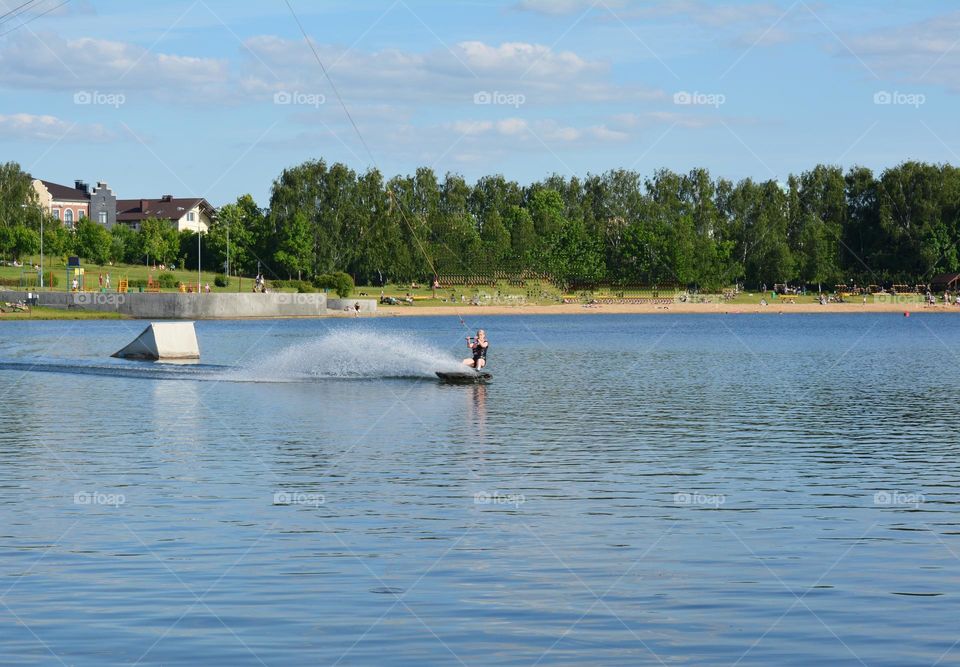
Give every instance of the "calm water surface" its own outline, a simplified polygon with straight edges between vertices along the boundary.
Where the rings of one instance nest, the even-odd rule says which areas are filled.
[[[442,386],[431,375],[464,357],[464,331],[456,317],[320,321],[199,322],[203,365],[171,366],[108,359],[145,325],[132,322],[0,322],[0,665],[412,665],[435,664],[943,665],[960,663],[960,385],[960,318],[918,314],[908,319],[889,315],[466,317],[468,326],[487,328],[491,341],[489,386]]]

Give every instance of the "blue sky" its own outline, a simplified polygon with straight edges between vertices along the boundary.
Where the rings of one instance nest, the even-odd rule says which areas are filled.
[[[494,172],[527,183],[554,173],[584,175],[624,167],[648,174],[661,167],[684,171],[700,166],[726,178],[779,179],[821,163],[885,168],[908,159],[960,163],[956,125],[960,70],[960,12],[951,1],[871,2],[656,0],[510,0],[479,2],[416,0],[323,1],[290,0],[369,146],[376,165],[387,177],[428,165],[440,174],[457,171],[469,180]],[[161,3],[85,0],[33,0],[21,13],[0,22],[0,161],[14,160],[37,177],[63,183],[106,180],[121,198],[199,195],[220,206],[247,192],[266,206],[271,182],[285,167],[319,157],[364,171],[372,163],[283,1],[172,0]],[[2,15],[26,0],[0,0]]]

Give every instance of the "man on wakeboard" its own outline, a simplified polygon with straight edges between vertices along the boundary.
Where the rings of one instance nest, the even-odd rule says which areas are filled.
[[[476,337],[468,336],[466,339],[468,348],[472,349],[472,357],[463,360],[463,364],[478,370],[482,369],[486,364],[486,355],[488,350],[489,344],[486,338],[485,331],[481,329],[477,331]]]

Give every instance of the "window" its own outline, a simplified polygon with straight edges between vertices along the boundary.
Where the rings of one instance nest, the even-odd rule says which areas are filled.
[[[64,209],[63,219],[64,223],[68,226],[72,226],[74,218],[72,209]]]
[[[192,222],[195,220],[195,213],[192,211],[187,213],[187,221]]]
[[[83,220],[86,216],[85,211],[81,209],[79,210],[78,211],[78,220]]]
[[[106,225],[108,221],[107,215],[107,211],[101,211],[98,215],[98,220],[100,224],[102,224]]]
[[[52,213],[55,219],[59,220],[61,216],[60,213],[60,208],[56,208],[52,210]]]

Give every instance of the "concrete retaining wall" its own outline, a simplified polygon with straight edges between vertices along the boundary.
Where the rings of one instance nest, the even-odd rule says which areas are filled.
[[[154,319],[225,319],[267,317],[314,317],[328,314],[326,294],[319,293],[306,294],[292,293],[222,293],[200,294],[165,293],[129,293],[125,294],[93,292],[43,292],[33,294],[39,297],[39,305],[65,308],[74,307],[103,312],[118,312],[135,318]],[[26,300],[29,292],[21,291],[0,291],[0,301]]]
[[[361,307],[360,310],[361,313],[375,313],[377,309],[377,300],[367,298],[353,299],[327,298],[327,309],[332,312],[336,311],[343,312],[346,310],[350,312],[355,312],[355,304],[359,303]]]

